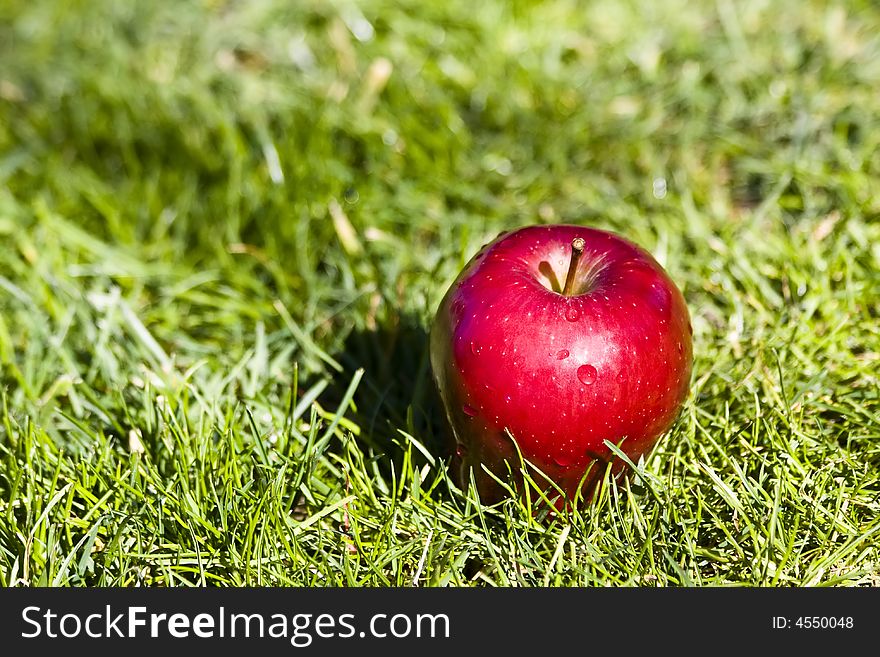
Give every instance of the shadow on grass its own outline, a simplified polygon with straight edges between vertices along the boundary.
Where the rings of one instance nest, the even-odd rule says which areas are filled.
[[[407,440],[398,430],[404,431],[419,441],[436,461],[437,467],[445,467],[452,443],[451,430],[445,417],[442,403],[432,378],[429,356],[429,335],[426,327],[413,316],[402,316],[370,330],[354,331],[348,338],[341,353],[334,356],[344,366],[347,376],[339,377],[340,386],[331,386],[327,396],[341,399],[351,375],[359,368],[366,370],[354,399],[357,406],[355,418],[362,431],[359,440],[386,457],[378,460],[380,471],[386,476],[390,475],[392,462],[398,474]],[[424,456],[413,450],[417,465],[427,462]]]

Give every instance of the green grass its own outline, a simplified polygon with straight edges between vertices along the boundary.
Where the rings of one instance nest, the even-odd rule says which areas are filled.
[[[0,5],[0,420],[0,581],[6,585],[553,585],[880,585],[880,93],[880,10],[871,2],[766,1],[444,2],[146,2],[6,0]],[[679,419],[630,484],[607,488],[596,504],[580,512],[541,521],[514,500],[483,507],[445,475],[441,414],[430,377],[425,341],[434,310],[462,265],[497,232],[530,222],[575,222],[619,231],[653,252],[686,294],[694,324],[695,362],[692,392]]]

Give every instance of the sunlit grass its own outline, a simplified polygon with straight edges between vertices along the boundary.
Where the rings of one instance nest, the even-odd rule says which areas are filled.
[[[8,585],[835,585],[880,585],[880,273],[880,12],[870,3],[768,2],[415,2],[139,3],[8,0],[0,5],[0,358],[0,581]],[[585,511],[541,521],[516,501],[483,507],[446,477],[442,416],[430,380],[426,336],[436,305],[464,263],[496,233],[527,223],[560,221],[614,229],[651,250],[683,290],[691,311],[696,351],[692,393],[678,421],[628,486],[609,488]]]

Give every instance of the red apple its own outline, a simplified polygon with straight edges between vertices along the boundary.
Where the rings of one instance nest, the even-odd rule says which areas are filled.
[[[684,297],[663,269],[649,253],[621,237],[605,231],[573,225],[528,226],[500,236],[486,246],[472,259],[445,295],[431,329],[431,367],[456,440],[455,470],[463,486],[472,470],[482,501],[497,501],[504,492],[487,470],[502,480],[521,469],[517,451],[564,492],[555,505],[587,500],[609,462],[615,477],[626,469],[605,443],[611,441],[634,462],[650,450],[675,419],[688,392],[692,362],[692,331]],[[534,479],[551,488],[539,473]]]

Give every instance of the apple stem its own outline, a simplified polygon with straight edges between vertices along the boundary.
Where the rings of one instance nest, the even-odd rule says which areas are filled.
[[[570,262],[566,278],[562,292],[563,296],[572,296],[572,290],[574,283],[578,263],[583,253],[585,242],[583,238],[577,237],[572,240],[572,249]]]

